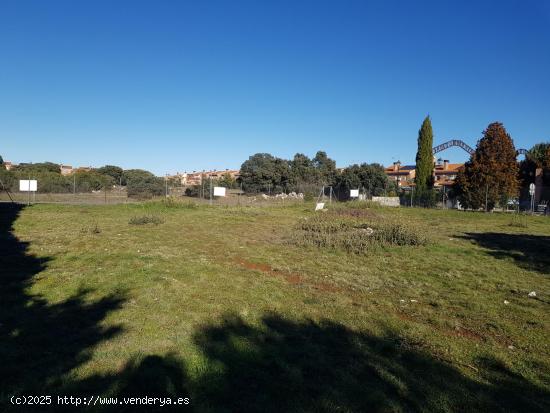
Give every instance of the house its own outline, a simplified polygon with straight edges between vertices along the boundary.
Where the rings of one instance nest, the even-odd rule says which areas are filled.
[[[233,178],[233,179],[237,179],[240,175],[240,170],[234,170],[227,169],[223,170],[214,170],[208,171],[204,170],[200,172],[193,171],[192,173],[184,173],[185,177],[185,183],[182,182],[183,185],[193,186],[194,185],[200,185],[203,178],[208,180],[209,178],[215,179],[219,179],[223,178],[227,174]]]
[[[449,186],[453,185],[459,171],[463,168],[464,164],[462,163],[451,163],[447,160],[443,160],[439,159],[435,165],[434,170],[434,187]]]
[[[81,167],[83,166],[76,168],[73,169],[73,172],[91,172],[93,169],[93,167],[89,166]]]
[[[3,165],[7,171],[11,170],[14,166],[17,166],[11,162],[7,161],[6,160],[3,164]]]
[[[447,160],[443,160],[439,159],[434,165],[434,187],[452,186],[460,169],[465,165],[462,163],[451,163]],[[415,165],[409,165],[401,166],[401,162],[397,161],[385,169],[386,174],[388,175],[389,179],[395,181],[399,187],[409,186],[414,185],[415,171]]]
[[[390,180],[395,181],[398,187],[409,186],[414,182],[415,174],[415,165],[407,165],[401,166],[401,162],[397,161],[390,166],[384,169]]]
[[[71,175],[73,172],[73,167],[69,165],[60,165],[60,171],[61,175],[67,176],[65,175]]]

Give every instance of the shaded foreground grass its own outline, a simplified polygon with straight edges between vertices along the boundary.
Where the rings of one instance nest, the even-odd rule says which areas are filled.
[[[549,313],[548,219],[531,218],[526,228],[511,228],[505,216],[422,210],[375,210],[379,220],[407,220],[421,227],[431,240],[428,246],[385,247],[360,255],[314,247],[297,249],[285,241],[299,219],[313,215],[308,206],[261,208],[181,208],[153,204],[89,207],[41,205],[25,209],[0,204],[0,381],[2,410],[20,411],[8,402],[12,394],[161,396],[190,397],[191,405],[177,408],[186,411],[549,411],[550,376],[548,349]],[[129,226],[131,216],[161,215],[165,223],[155,226]],[[136,406],[117,406],[116,411],[136,411]],[[363,213],[344,208],[357,220]],[[537,290],[537,299],[526,297],[531,289]],[[93,224],[101,231],[81,231]],[[518,245],[509,239],[529,240]]]

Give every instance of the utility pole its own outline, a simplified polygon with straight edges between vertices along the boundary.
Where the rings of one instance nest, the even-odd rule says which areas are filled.
[[[240,184],[240,191],[237,195],[238,203],[239,207],[241,205],[241,201],[242,189],[242,181]]]
[[[535,188],[536,190],[535,184],[531,183],[529,187],[529,192],[531,199],[530,205],[531,213],[535,212],[534,211],[534,207],[535,201],[534,203]]]
[[[210,202],[209,202],[211,206],[212,204],[212,177],[210,176]]]

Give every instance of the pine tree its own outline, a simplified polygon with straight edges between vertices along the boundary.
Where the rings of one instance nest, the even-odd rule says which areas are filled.
[[[490,124],[483,133],[483,137],[478,141],[476,149],[462,171],[459,172],[455,185],[459,198],[460,203],[467,208],[477,209],[484,208],[491,211],[499,202],[503,207],[508,199],[517,195],[519,185],[518,178],[518,164],[516,159],[517,153],[512,139],[505,129],[502,123],[496,122]]]
[[[416,170],[415,181],[418,192],[433,188],[433,171],[434,167],[432,147],[433,147],[433,132],[430,117],[426,115],[418,134],[418,148],[416,156]]]

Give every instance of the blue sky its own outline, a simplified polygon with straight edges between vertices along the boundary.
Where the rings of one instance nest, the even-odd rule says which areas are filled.
[[[425,114],[431,114],[436,144],[457,137],[474,146],[483,129],[492,121],[502,121],[519,147],[529,147],[536,142],[550,140],[550,2],[546,1],[248,1],[5,1],[0,2],[0,155],[13,162],[37,162],[45,160],[76,165],[116,164],[128,168],[146,168],[158,174],[215,168],[236,168],[254,152],[267,152],[286,158],[299,151],[311,156],[319,149],[324,150],[342,166],[362,162],[414,161],[417,133]],[[467,156],[458,148],[441,153],[452,161],[463,161]]]

